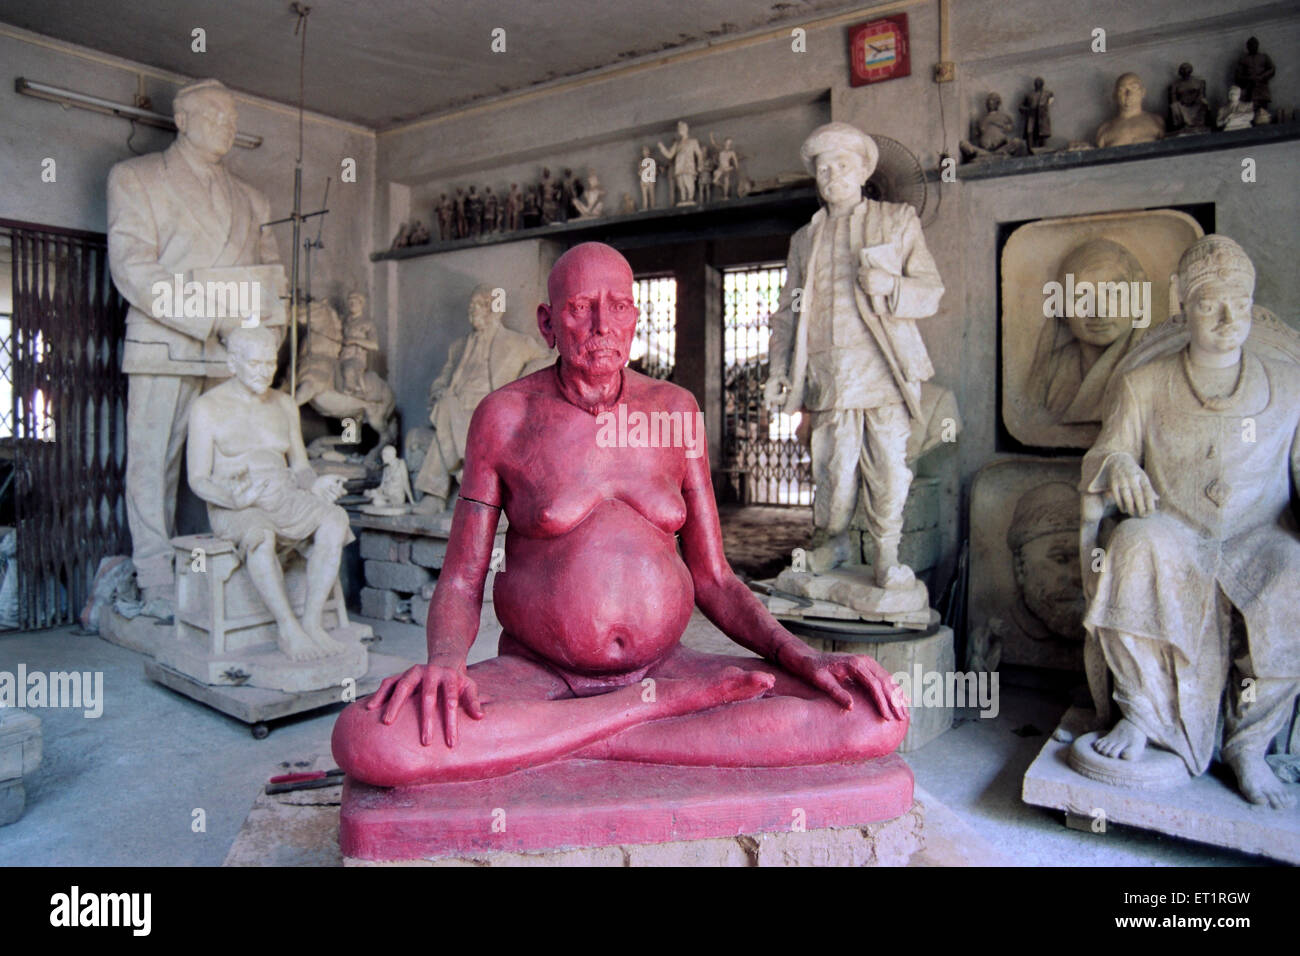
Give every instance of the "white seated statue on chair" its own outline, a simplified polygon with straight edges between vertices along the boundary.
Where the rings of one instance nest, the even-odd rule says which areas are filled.
[[[1102,431],[1082,464],[1084,584],[1090,600],[1086,617],[1088,677],[1103,731],[1091,747],[1118,768],[1142,758],[1148,744],[1179,756],[1192,777],[1205,773],[1215,750],[1222,711],[1221,755],[1248,801],[1277,809],[1293,806],[1296,798],[1264,759],[1271,741],[1289,721],[1300,685],[1300,540],[1292,507],[1293,488],[1300,487],[1300,336],[1253,303],[1255,271],[1239,244],[1221,235],[1206,235],[1187,248],[1178,266],[1182,310],[1123,361],[1109,387]],[[1109,501],[1125,515],[1105,544],[1103,560],[1094,562],[1097,523]],[[1112,694],[1119,720],[1110,714]]]
[[[338,575],[342,549],[353,537],[345,510],[334,503],[343,492],[343,479],[335,475],[317,476],[307,461],[296,404],[285,393],[269,388],[277,366],[278,337],[265,326],[232,330],[227,339],[228,361],[233,377],[196,399],[190,413],[187,445],[188,479],[192,491],[205,500],[214,535],[232,542],[266,606],[276,620],[278,646],[288,658],[300,661],[329,657],[346,649],[329,635],[322,624],[323,609]],[[294,616],[280,561],[280,552],[289,547],[307,554],[305,609],[301,620]]]

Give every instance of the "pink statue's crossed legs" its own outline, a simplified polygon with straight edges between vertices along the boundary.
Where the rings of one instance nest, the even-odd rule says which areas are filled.
[[[460,741],[449,749],[439,733],[427,747],[419,742],[418,701],[407,700],[390,726],[381,722],[382,709],[366,710],[365,701],[354,702],[340,717],[333,736],[335,760],[351,777],[376,785],[394,786],[482,779],[572,756],[700,766],[793,766],[879,756],[895,750],[907,730],[908,720],[883,721],[868,698],[854,689],[854,710],[846,711],[824,695],[756,659],[704,654],[679,648],[649,672],[655,684],[637,683],[599,696],[576,698],[561,678],[542,665],[508,654],[469,667],[486,713],[481,721],[459,715]]]

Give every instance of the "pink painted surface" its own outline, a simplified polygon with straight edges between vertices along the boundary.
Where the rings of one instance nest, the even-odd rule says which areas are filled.
[[[700,768],[599,760],[571,759],[486,780],[383,789],[348,779],[344,786],[341,811],[340,842],[344,856],[368,860],[413,860],[499,851],[517,852],[700,839],[791,830],[800,809],[807,829],[856,826],[896,818],[907,811],[913,803],[913,774],[902,758],[894,754],[862,762],[785,768]]]

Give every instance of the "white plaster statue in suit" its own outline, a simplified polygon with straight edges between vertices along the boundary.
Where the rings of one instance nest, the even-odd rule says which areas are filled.
[[[913,206],[862,199],[862,188],[875,168],[879,153],[873,139],[851,126],[836,122],[817,128],[804,143],[800,153],[806,169],[815,176],[824,206],[792,239],[787,264],[788,276],[777,311],[771,316],[770,367],[765,399],[790,414],[803,410],[812,414],[811,455],[815,483],[813,551],[808,556],[808,569],[819,574],[849,559],[849,526],[861,494],[868,526],[876,547],[876,584],[890,588],[911,588],[915,580],[911,570],[897,562],[903,511],[912,476],[904,458],[913,419],[921,419],[920,386],[934,371],[914,320],[935,314],[944,290]]]
[[[413,485],[425,495],[414,509],[422,514],[444,510],[450,497],[452,478],[458,479],[462,470],[470,419],[475,409],[487,394],[553,361],[553,353],[538,341],[503,326],[500,314],[492,310],[493,289],[481,284],[472,293],[469,305],[469,318],[474,331],[452,344],[442,371],[430,386],[430,419],[435,435]]]
[[[228,172],[221,162],[235,142],[236,110],[232,94],[217,80],[206,80],[180,89],[173,103],[179,136],[167,150],[122,161],[112,168],[108,182],[108,244],[110,269],[116,287],[129,304],[123,370],[128,376],[126,503],[138,583],[145,594],[147,613],[169,614],[173,583],[171,548],[180,466],[190,406],[203,389],[205,379],[229,376],[225,351],[217,337],[241,324],[239,316],[187,315],[178,306],[169,314],[155,315],[155,282],[173,283],[176,273],[189,280],[194,269],[279,263],[274,236],[259,226],[269,219],[269,203],[261,193]],[[279,290],[260,289],[264,313]]]

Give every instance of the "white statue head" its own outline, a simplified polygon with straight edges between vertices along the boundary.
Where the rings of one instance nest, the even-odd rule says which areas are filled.
[[[1147,281],[1147,277],[1139,262],[1127,248],[1112,240],[1097,237],[1070,250],[1062,261],[1058,274],[1058,280],[1063,286],[1067,284],[1066,276],[1073,275],[1073,286],[1077,288],[1084,282],[1092,283],[1095,289],[1102,289],[1101,283],[1126,283]],[[1103,309],[1094,306],[1090,314],[1080,314],[1089,310],[1072,309],[1070,317],[1062,316],[1058,320],[1067,322],[1075,339],[1098,348],[1108,347],[1132,327],[1133,317],[1126,315],[1102,315]]]
[[[493,289],[486,285],[479,285],[472,292],[469,303],[468,312],[471,324],[475,330],[483,330],[496,320],[496,313],[492,310],[493,298]]]
[[[1060,481],[1042,484],[1023,494],[1016,504],[1007,534],[1007,544],[1012,553],[1014,574],[1024,606],[1052,632],[1065,637],[1080,633],[1085,609],[1079,557],[1079,493],[1072,485]]]
[[[209,79],[183,87],[178,91],[173,101],[174,120],[181,137],[210,162],[217,162],[228,153],[233,146],[236,133],[237,111],[233,95],[219,80]]]
[[[1183,254],[1178,265],[1178,285],[1189,330],[1193,355],[1233,355],[1249,337],[1252,322],[1253,296],[1256,275],[1253,264],[1239,244],[1224,235],[1210,234],[1197,240]]]
[[[277,368],[279,341],[275,333],[267,327],[259,325],[249,328],[240,327],[233,330],[227,335],[227,365],[233,376],[246,388],[255,395],[262,395],[269,389]]]
[[[842,122],[832,122],[817,128],[803,143],[800,153],[805,170],[816,177],[819,194],[826,203],[842,203],[861,198],[862,188],[875,170],[879,155],[878,147],[872,138],[854,127]]]

